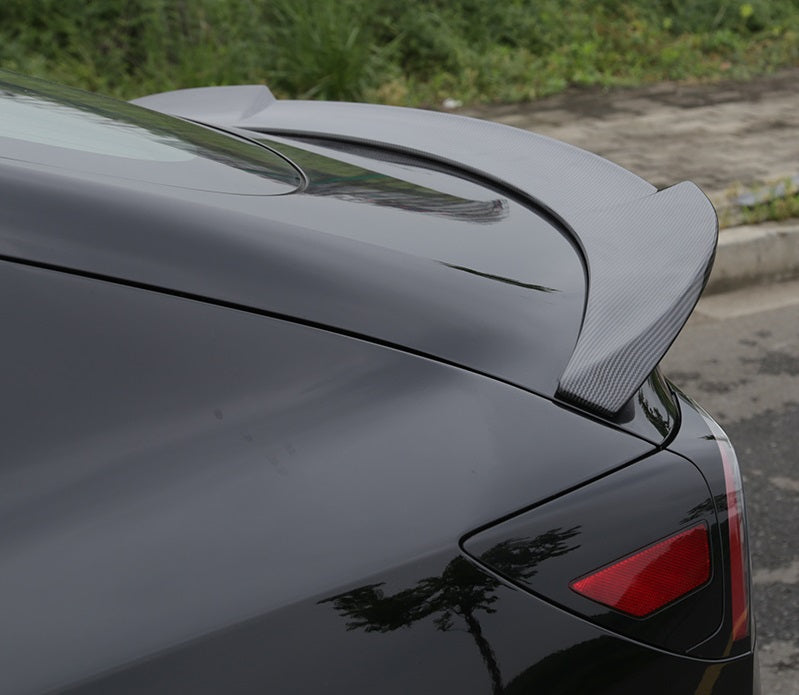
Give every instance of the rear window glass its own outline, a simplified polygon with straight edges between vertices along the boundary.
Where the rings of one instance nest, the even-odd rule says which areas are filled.
[[[270,195],[290,192],[302,183],[299,171],[281,156],[264,146],[211,129],[115,100],[0,71],[0,158],[71,171],[77,173],[136,180],[146,183],[245,195]]]

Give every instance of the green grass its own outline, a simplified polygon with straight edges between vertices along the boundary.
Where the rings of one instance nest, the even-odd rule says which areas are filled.
[[[799,0],[627,0],[281,0],[1,0],[0,5],[0,66],[127,98],[175,88],[217,84],[267,83],[279,96],[377,101],[414,105],[438,104],[445,96],[466,102],[527,100],[556,92],[570,85],[634,85],[664,80],[743,79],[799,63]]]
[[[767,221],[780,221],[799,217],[799,188],[788,179],[780,189],[779,193],[751,205],[742,207],[740,212],[742,224],[754,224]]]
[[[746,187],[736,184],[714,198],[713,202],[718,212],[720,229],[748,224],[755,224],[768,221],[781,221],[799,218],[799,178],[786,177],[752,187]]]

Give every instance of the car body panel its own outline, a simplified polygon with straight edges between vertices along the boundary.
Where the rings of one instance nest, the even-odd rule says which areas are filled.
[[[367,146],[218,131],[25,78],[0,78],[26,99],[45,92],[51,102],[150,132],[144,164],[114,148],[131,144],[97,141],[71,164],[57,128],[22,136],[21,156],[0,158],[0,298],[4,328],[1,415],[4,451],[0,466],[0,691],[4,693],[95,692],[494,692],[689,692],[752,695],[756,674],[749,636],[724,652],[728,603],[716,633],[702,620],[690,655],[670,653],[694,642],[672,643],[561,599],[564,586],[533,587],[468,557],[463,542],[552,510],[579,498],[584,510],[610,499],[595,515],[624,512],[616,494],[634,490],[638,512],[653,515],[610,543],[615,554],[638,549],[642,531],[680,526],[689,497],[713,539],[714,597],[697,611],[718,614],[719,578],[727,581],[719,451],[703,415],[671,392],[656,369],[613,415],[559,399],[559,384],[584,327],[593,268],[560,218],[531,194],[465,162],[446,163],[372,142]],[[563,203],[576,200],[586,226],[596,205],[665,198],[632,174],[565,145],[532,137],[543,151],[564,156],[563,167],[537,169],[531,182]],[[161,157],[191,166],[193,149],[164,154],[185,129],[196,146],[213,141],[213,156],[186,180],[147,168]],[[248,90],[246,108],[217,108],[217,114],[256,115],[272,98],[257,88]],[[511,142],[506,140],[500,164],[514,169]],[[595,545],[602,537],[600,522],[583,537]],[[598,561],[601,547],[580,552]]]
[[[263,99],[257,112],[247,106],[238,117],[207,113],[208,98],[199,104],[196,90],[185,96],[180,91],[137,99],[135,103],[168,113],[176,113],[197,121],[258,132],[309,137],[374,146],[453,165],[515,191],[560,219],[582,248],[589,279],[584,322],[573,353],[560,378],[558,397],[601,415],[615,415],[634,394],[665,353],[690,314],[704,286],[714,257],[719,225],[712,204],[694,184],[685,181],[660,192],[630,172],[589,152],[536,134],[495,123],[434,112],[379,105]],[[252,106],[249,91],[241,101]],[[630,288],[635,287],[635,302],[631,301]]]
[[[720,626],[724,612],[723,573],[717,571],[699,588],[643,620],[623,614],[578,594],[569,586],[572,581],[686,528],[702,524],[708,532],[713,568],[722,566],[722,542],[711,500],[711,494],[700,471],[688,461],[669,452],[661,451],[604,478],[482,531],[464,540],[462,548],[474,558],[518,585],[613,631],[673,652],[686,653],[715,634]]]
[[[714,494],[707,506],[712,508],[717,517],[722,537],[728,539],[728,506],[723,463],[719,455],[717,436],[709,429],[707,420],[710,416],[686,396],[675,389],[681,414],[681,426],[667,446],[669,450],[682,456],[698,467]],[[706,641],[689,652],[698,657],[742,654],[752,650],[755,643],[755,626],[751,598],[751,570],[747,578],[747,593],[750,597],[748,607],[749,628],[744,639],[732,643],[729,637],[732,627],[732,617],[731,588],[729,584],[729,576],[725,576],[724,602],[724,622],[718,631]],[[730,555],[730,548],[726,540],[722,548],[726,562]]]
[[[198,694],[223,692],[238,695],[266,691],[295,695],[328,692],[340,693],[435,694],[455,692],[467,695],[542,693],[560,695],[582,692],[610,695],[697,693],[752,694],[755,675],[751,657],[713,663],[661,652],[611,634],[523,592],[470,564],[461,555],[442,553],[419,559],[414,566],[387,570],[359,584],[286,607],[281,611],[205,636],[150,659],[110,673],[100,674],[66,691],[69,695],[132,694],[164,695],[182,690]],[[423,598],[433,594],[435,605],[425,606]]]
[[[383,151],[353,154],[274,137],[267,143],[287,160],[298,159],[306,181],[293,195],[268,196],[220,194],[227,180],[208,178],[222,166],[206,171],[203,190],[159,184],[152,178],[128,176],[133,159],[106,157],[102,174],[71,163],[63,152],[46,166],[41,144],[27,142],[29,161],[5,160],[0,169],[0,181],[6,194],[0,213],[0,256],[186,295],[318,325],[440,359],[552,397],[579,334],[585,295],[585,273],[576,248],[557,222],[507,190],[497,190],[458,171],[417,161],[395,161]],[[182,155],[201,144],[220,152],[219,138],[231,139],[235,151],[261,150],[268,157],[271,150],[141,109],[68,90],[49,90],[48,99],[69,97],[70,110],[101,111],[103,125],[117,113],[157,141],[168,130],[167,144],[174,149],[177,136],[189,138],[176,149]],[[636,403],[613,418],[617,425],[659,444],[669,433],[669,396],[645,385],[636,395]],[[26,95],[43,84],[34,80]]]
[[[446,173],[394,166],[387,172],[347,169],[334,194],[315,177],[313,186],[305,184],[290,195],[234,195],[224,192],[224,166],[215,160],[205,174],[204,188],[165,185],[145,177],[126,177],[131,158],[105,155],[102,172],[77,164],[72,169],[65,154],[53,165],[39,152],[45,145],[21,141],[32,153],[28,160],[0,159],[0,182],[5,200],[0,210],[0,256],[202,298],[334,329],[427,355],[551,396],[579,333],[585,294],[585,276],[579,253],[555,221],[504,194]],[[117,111],[126,119],[157,140],[167,122],[178,134],[185,126],[192,136],[183,147],[190,149],[209,134],[250,157],[231,169],[260,181],[276,174],[248,173],[249,160],[287,161],[266,147],[125,104],[93,97],[79,104],[79,95],[69,97],[90,115],[101,107],[106,120]],[[330,167],[330,160],[308,152],[305,162]],[[203,169],[205,159],[199,156],[190,161]]]
[[[0,584],[4,617],[0,690],[9,693],[56,687],[152,654],[369,577],[386,567],[411,565],[426,555],[444,551],[458,555],[458,540],[473,528],[592,479],[647,453],[652,444],[572,413],[530,393],[448,365],[328,331],[180,297],[11,262],[1,262],[0,281],[5,333],[3,392],[4,454],[0,470],[1,505]]]

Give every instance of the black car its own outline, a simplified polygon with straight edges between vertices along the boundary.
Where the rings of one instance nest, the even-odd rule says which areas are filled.
[[[155,95],[132,105],[4,72],[0,76],[0,281],[2,289],[2,464],[0,468],[0,693],[21,693],[403,693],[644,693],[749,694],[758,692],[744,510],[739,469],[730,442],[711,418],[663,378],[656,367],[701,294],[713,258],[718,228],[712,205],[692,183],[661,190],[597,156],[528,132],[450,115],[369,105],[276,101],[265,87],[219,87]]]

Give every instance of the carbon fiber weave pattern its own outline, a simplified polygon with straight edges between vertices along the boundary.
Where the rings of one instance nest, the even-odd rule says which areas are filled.
[[[558,396],[604,414],[614,414],[621,409],[664,355],[692,311],[703,289],[714,256],[717,238],[717,218],[711,203],[694,183],[684,182],[630,204],[578,216],[570,220],[586,250],[591,281],[582,328],[574,352],[560,380]]]
[[[560,379],[557,397],[606,416],[618,412],[652,371],[679,332],[702,291],[715,250],[718,223],[712,205],[696,186],[687,182],[658,193],[652,185],[628,171],[592,153],[540,135],[498,124],[448,114],[386,106],[329,102],[273,101],[255,113],[250,107],[252,94],[242,92],[244,116],[219,120],[219,110],[197,111],[177,91],[135,100],[138,105],[223,126],[263,131],[273,134],[321,136],[384,147],[453,165],[512,188],[546,209],[570,228],[583,253],[588,273],[588,292],[582,328],[570,361]]]

